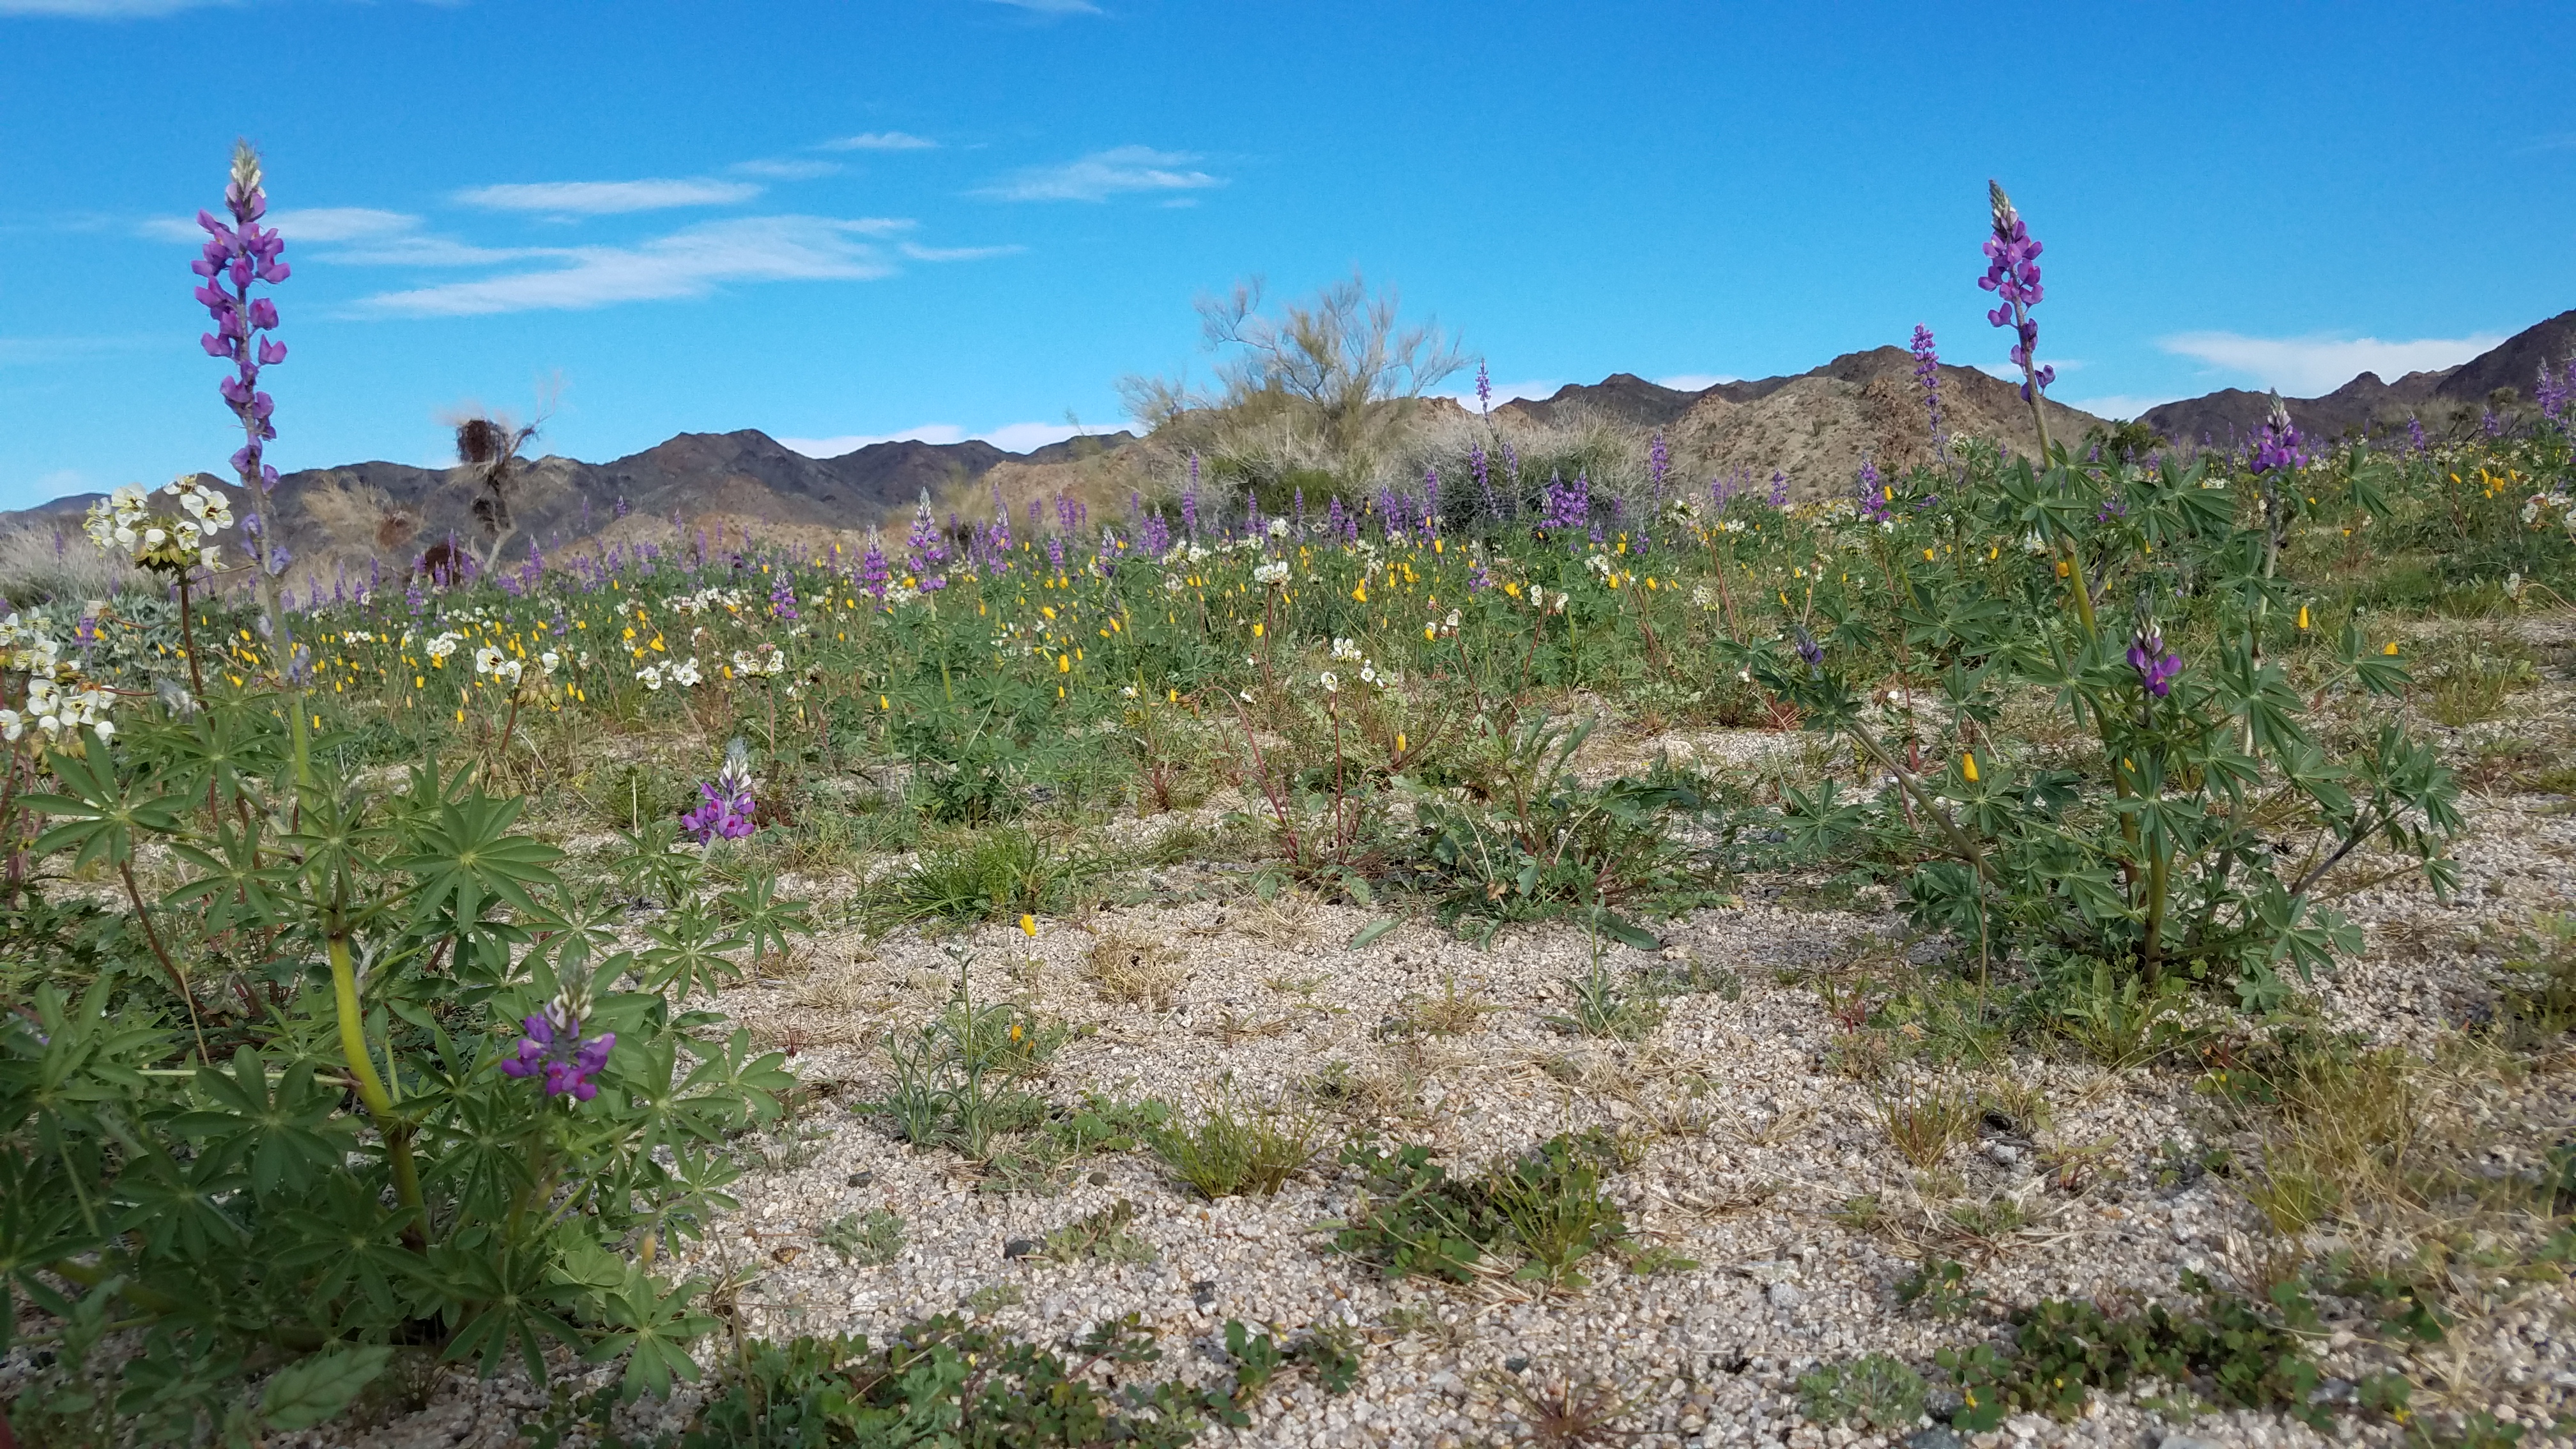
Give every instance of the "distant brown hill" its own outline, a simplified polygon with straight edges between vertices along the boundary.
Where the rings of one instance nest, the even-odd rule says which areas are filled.
[[[527,462],[512,501],[517,530],[500,551],[504,561],[651,538],[668,547],[677,516],[685,533],[702,525],[833,536],[853,533],[908,510],[925,490],[935,498],[1004,464],[1050,463],[1122,448],[1136,441],[1127,432],[1070,440],[1021,455],[975,440],[951,444],[897,441],[874,444],[828,459],[807,458],[755,429],[718,434],[682,434],[644,451],[597,465],[552,455]],[[470,511],[476,490],[463,472],[373,461],[286,474],[274,492],[285,541],[299,561],[294,577],[308,584],[385,567],[399,574],[431,546],[452,540],[479,551],[481,535]],[[57,520],[84,511],[95,494],[59,499],[10,517]],[[248,503],[227,479],[198,475],[233,497],[237,513]]]
[[[1587,418],[1667,432],[1677,472],[1702,477],[1748,474],[1764,483],[1775,469],[1787,475],[1792,497],[1803,499],[1849,492],[1864,457],[1890,473],[1932,456],[1934,439],[1909,351],[1887,346],[1843,355],[1804,374],[1725,382],[1697,391],[1671,389],[1622,372],[1593,385],[1568,385],[1546,400],[1516,400],[1494,410],[1507,430],[1517,421],[1536,426],[1565,426]],[[2026,451],[2036,450],[2037,434],[2017,386],[1972,368],[1943,365],[1938,369],[1945,431],[1991,438]],[[2054,440],[2072,443],[2104,420],[2051,401],[2044,404]]]
[[[2515,401],[2529,398],[2542,363],[2558,368],[2576,351],[2576,309],[2535,324],[2475,358],[2448,369],[2411,373],[2391,383],[2368,371],[2322,397],[2283,399],[2293,422],[2309,436],[2328,439],[2383,434],[2403,429],[2410,417],[2439,432],[2474,426],[2486,409],[2500,401],[2499,389],[2513,389]],[[2176,443],[2231,447],[2250,435],[2269,413],[2271,394],[2232,388],[2157,406],[2138,420]]]

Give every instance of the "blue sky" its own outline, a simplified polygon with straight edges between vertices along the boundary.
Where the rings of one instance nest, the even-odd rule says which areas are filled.
[[[1253,273],[1294,294],[1358,268],[1462,333],[1507,391],[1630,371],[1667,381],[1796,371],[1930,324],[1950,361],[2001,363],[1976,287],[1986,177],[2001,176],[2047,248],[2042,352],[2060,367],[2059,397],[2117,412],[2227,384],[2318,392],[2359,370],[2444,365],[2576,302],[2576,113],[2539,103],[2540,79],[2576,71],[2576,26],[2549,4],[2082,5],[1355,4],[1332,0],[923,0],[818,4],[383,0],[0,0],[0,134],[8,137],[10,281],[0,284],[0,505],[215,467],[234,446],[190,295],[188,217],[217,201],[233,137],[261,145],[295,276],[277,292],[291,358],[272,372],[282,468],[440,456],[440,418],[467,404],[549,416],[542,448],[598,461],[685,431],[754,427],[825,453],[882,435],[991,436],[1013,447],[1119,421],[1119,374],[1201,368],[1191,298]]]

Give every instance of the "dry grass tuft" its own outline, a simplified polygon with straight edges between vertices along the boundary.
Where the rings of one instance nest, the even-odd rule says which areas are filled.
[[[1104,933],[1097,939],[1084,960],[1083,975],[1092,982],[1103,1000],[1122,1005],[1146,1006],[1155,1011],[1169,1011],[1188,976],[1173,950],[1157,941],[1115,933]]]
[[[1914,1167],[1927,1171],[1938,1167],[1954,1148],[1977,1137],[1983,1106],[1974,1092],[1939,1084],[1917,1093],[1872,1090],[1872,1110],[1898,1152]]]

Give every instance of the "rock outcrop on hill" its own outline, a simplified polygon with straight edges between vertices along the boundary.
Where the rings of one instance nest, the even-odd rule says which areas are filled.
[[[2526,329],[2479,356],[2448,369],[2410,373],[2390,383],[2367,371],[2332,392],[2317,397],[2283,399],[2294,424],[2314,438],[2380,436],[2403,430],[2410,418],[2437,432],[2475,426],[2490,407],[2508,406],[2529,399],[2543,363],[2558,371],[2576,351],[2576,310],[2569,310]],[[2268,413],[2272,394],[2232,388],[2157,406],[2138,420],[2176,443],[2231,448],[2247,437]]]

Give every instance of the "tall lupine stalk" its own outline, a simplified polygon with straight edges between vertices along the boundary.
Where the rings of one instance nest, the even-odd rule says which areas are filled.
[[[1942,413],[1939,389],[1939,364],[1933,332],[1926,326],[1918,323],[1913,330],[1910,349],[1915,360],[1914,377],[1922,396],[1936,458],[1947,461],[1946,440],[1942,430]]]
[[[259,604],[269,625],[272,672],[285,685],[292,665],[293,646],[276,581],[285,563],[270,491],[280,475],[264,461],[265,444],[275,438],[272,397],[257,387],[261,369],[284,362],[288,352],[284,344],[257,334],[274,330],[280,321],[272,299],[251,296],[254,284],[278,285],[290,276],[279,231],[258,226],[267,209],[258,154],[247,141],[236,141],[225,198],[231,225],[201,209],[196,220],[209,236],[191,270],[202,279],[194,294],[215,322],[217,331],[200,336],[206,354],[234,363],[234,375],[224,380],[219,390],[244,431],[245,443],[230,459],[241,486],[253,499],[251,542]]]
[[[2016,338],[2009,359],[2025,373],[2020,393],[2032,409],[2043,463],[2048,456],[2049,442],[2041,401],[2045,388],[2054,382],[2054,369],[2035,364],[2038,329],[2029,312],[2045,298],[2037,259],[2044,245],[2032,237],[2001,185],[1990,179],[1992,234],[1982,247],[1990,263],[1978,285],[1996,294],[2001,305],[1987,313],[1991,326],[2013,328]]]
[[[2036,363],[2037,327],[2029,312],[2045,298],[2037,259],[2045,248],[2030,233],[1999,182],[1990,179],[1991,234],[1982,246],[1989,263],[1979,282],[1981,289],[1995,293],[2001,305],[1987,312],[1991,326],[2012,328],[2016,338],[2009,357],[2024,373],[2021,394],[2032,410],[2039,448],[2038,465],[2046,468],[2053,457],[2044,414],[2044,390],[2054,382],[2054,368]],[[2070,584],[2080,621],[2089,640],[2100,638],[2089,579],[2080,548],[2070,539],[2064,541],[2060,562]]]

